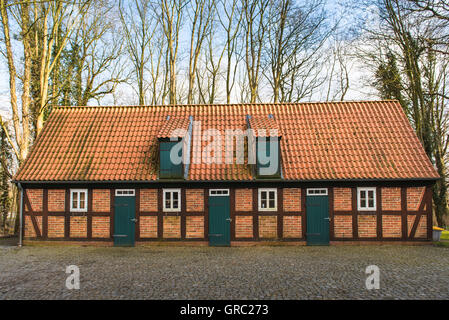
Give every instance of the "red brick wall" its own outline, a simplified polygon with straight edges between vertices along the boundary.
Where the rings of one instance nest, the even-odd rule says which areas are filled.
[[[109,238],[110,236],[110,218],[108,217],[92,217],[92,237],[95,238]]]
[[[262,238],[277,238],[277,216],[259,216],[259,237]]]
[[[418,224],[415,235],[415,238],[427,238],[427,218],[424,214],[424,216],[422,216]],[[416,218],[416,215],[408,215],[407,218],[408,232],[408,236],[411,236],[411,232]]]
[[[25,224],[24,237],[27,238],[33,238],[37,236],[30,216],[26,215],[28,216],[25,216]],[[42,234],[42,216],[36,216],[35,218],[39,229],[41,234]]]
[[[64,217],[56,216],[49,216],[48,219],[48,228],[47,230],[49,239],[50,238],[62,238],[64,237],[65,223],[65,219]]]
[[[425,187],[409,187],[411,188],[407,188],[407,210],[411,211],[415,211],[419,210],[419,207],[422,201],[425,189]]]
[[[77,238],[86,238],[87,236],[87,217],[85,216],[71,216],[70,219],[70,237]]]
[[[401,210],[401,188],[381,188],[382,210]]]
[[[348,215],[337,215],[335,216],[334,217],[334,236],[337,238],[352,238],[353,236],[352,221],[352,216]]]
[[[302,236],[301,216],[284,216],[283,219],[283,237],[286,238],[301,238]]]
[[[334,195],[334,210],[337,211],[351,211],[352,209],[352,192],[351,188],[335,188],[333,189]]]
[[[395,215],[383,215],[382,218],[382,236],[388,238],[399,238],[402,236],[401,221],[401,216]]]
[[[373,238],[377,237],[377,217],[374,215],[359,215],[358,218],[358,236],[362,238]]]
[[[427,218],[426,216],[422,216],[419,222],[418,227],[416,231],[415,237],[418,238],[427,238]]]
[[[186,219],[186,238],[204,238],[204,216],[187,216]]]
[[[157,212],[158,210],[158,190],[156,189],[141,189],[140,192],[140,211],[145,212]]]
[[[94,189],[92,192],[92,203],[93,211],[96,212],[110,212],[110,190],[108,189]]]
[[[157,238],[158,235],[157,230],[158,226],[157,221],[158,217],[156,216],[140,216],[139,222],[140,224],[140,237],[143,238]]]
[[[299,188],[284,188],[283,191],[283,208],[285,212],[294,212],[292,211],[300,212],[301,210],[301,189]]]
[[[31,211],[42,211],[43,209],[43,189],[26,189],[26,193],[29,201],[31,205]]]
[[[235,210],[238,211],[252,211],[252,203],[253,199],[252,198],[252,189],[236,189],[235,192]]]
[[[284,188],[282,201],[284,212],[290,216],[278,217],[275,212],[271,216],[266,215],[244,216],[236,214],[234,224],[234,237],[238,239],[246,239],[253,238],[253,219],[257,219],[260,239],[291,238],[302,238],[304,229],[301,216],[292,212],[301,212],[301,188]],[[334,188],[334,208],[336,212],[333,217],[334,233],[334,238],[353,238],[352,215],[344,215],[338,211],[352,211],[352,188]],[[401,216],[383,214],[382,219],[382,232],[383,238],[394,238],[399,240],[402,236]],[[384,187],[379,190],[382,194],[381,210],[401,210],[401,188]],[[357,215],[358,229],[358,238],[377,238],[377,215],[364,215]],[[186,211],[191,212],[208,212],[204,205],[205,189],[187,189],[185,195]],[[205,238],[206,216],[187,216],[185,228],[187,239]],[[235,190],[235,207],[237,211],[252,212],[254,202],[253,195],[254,189],[248,188],[240,188]],[[181,239],[181,216],[164,216],[162,223],[162,234],[165,239],[172,238]],[[140,210],[144,212],[158,212],[158,189],[140,189]],[[92,210],[98,212],[110,212],[110,189],[92,189]],[[158,235],[158,216],[139,216],[140,237],[157,239]],[[92,238],[110,238],[110,217],[104,217],[95,214],[92,218]],[[49,212],[64,212],[66,191],[62,189],[48,189],[48,206]],[[70,215],[70,238],[87,238],[87,217]],[[65,218],[61,216],[53,216],[49,214],[48,219],[48,237],[52,239],[64,237]],[[408,187],[407,192],[407,210],[412,211],[417,211],[425,193],[425,187]],[[34,211],[39,212],[43,211],[43,189],[26,189],[26,193]],[[415,237],[423,239],[427,238],[427,216],[423,215],[419,223]],[[24,224],[25,230],[25,237],[30,238],[36,237],[32,223],[29,216],[25,216]],[[410,214],[407,218],[408,233],[409,237],[415,216]],[[283,231],[282,235],[278,233],[278,219],[282,219]],[[36,216],[41,232],[43,219]]]
[[[204,190],[202,189],[187,189],[186,192],[186,210],[189,212],[200,212],[204,211]]]
[[[164,216],[163,219],[163,237],[166,238],[180,238],[181,236],[181,220],[180,216]]]
[[[48,211],[53,212],[64,212],[65,210],[65,191],[64,189],[60,190],[53,189],[49,189],[48,192]]]
[[[253,217],[251,216],[236,216],[235,219],[235,237],[238,238],[252,238],[253,236]]]

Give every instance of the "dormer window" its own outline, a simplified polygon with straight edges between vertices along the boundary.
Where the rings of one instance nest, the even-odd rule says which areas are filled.
[[[258,178],[271,178],[280,177],[280,147],[279,138],[275,137],[267,138],[257,138],[256,141],[256,174]]]
[[[159,168],[160,166],[159,177],[162,178],[166,178],[179,179],[183,177],[184,168],[182,162],[178,162],[177,160],[182,158],[183,155],[182,148],[179,147],[179,143],[182,143],[182,141],[161,141],[159,146],[160,150],[160,161]],[[175,154],[175,157],[171,156]]]
[[[253,130],[255,146],[256,166],[255,164],[256,177],[260,179],[281,178],[281,168],[280,145],[281,133],[273,115],[268,116],[248,116],[248,126]]]
[[[168,116],[166,121],[158,134],[159,152],[159,179],[183,179],[186,171],[186,163],[185,159],[189,156],[189,139],[191,128],[191,118],[186,118],[172,117]]]

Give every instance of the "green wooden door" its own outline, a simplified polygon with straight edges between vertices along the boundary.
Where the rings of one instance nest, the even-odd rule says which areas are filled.
[[[135,236],[135,225],[136,221],[135,216],[135,196],[116,196],[114,202],[115,211],[114,218],[114,246],[134,246]]]
[[[209,244],[212,246],[230,246],[230,200],[229,196],[209,196]]]
[[[306,199],[307,225],[306,233],[307,245],[329,245],[329,200],[327,195],[313,196],[308,195]]]

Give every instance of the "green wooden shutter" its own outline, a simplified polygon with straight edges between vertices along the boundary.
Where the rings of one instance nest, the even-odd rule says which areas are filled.
[[[262,143],[265,143],[266,147],[266,149],[265,149],[267,157],[270,157],[271,153],[270,146],[271,146],[269,138],[263,142],[258,140],[256,146],[256,154],[257,160],[256,164],[257,176],[259,178],[276,178],[280,176],[280,149],[279,144],[280,146],[279,139],[277,144],[278,150],[278,167],[276,172],[272,175],[262,175],[260,169],[263,168],[268,168],[270,165],[270,163],[262,164],[258,156],[259,148]]]
[[[183,163],[177,164],[173,164],[170,158],[170,153],[173,146],[174,146],[179,142],[168,142],[160,142],[160,169],[159,178],[183,178]],[[182,148],[179,152],[182,153]],[[182,154],[179,155],[182,156]]]

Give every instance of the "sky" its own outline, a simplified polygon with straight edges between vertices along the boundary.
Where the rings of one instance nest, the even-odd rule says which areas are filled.
[[[357,35],[354,31],[360,21],[366,18],[366,12],[351,6],[356,0],[338,0],[336,1],[328,0],[326,7],[330,13],[330,17],[335,20],[340,20],[339,29],[340,36],[348,39],[352,41]],[[376,98],[375,92],[371,87],[367,86],[367,80],[366,78],[367,72],[359,61],[351,60],[350,67],[350,88],[345,98],[347,100],[370,100]],[[6,119],[10,118],[9,109],[10,111],[9,94],[9,77],[4,56],[0,56],[0,114]],[[136,96],[135,92],[129,85],[123,84],[118,87],[116,97],[118,97],[118,103],[123,104],[134,104],[136,100]],[[100,103],[106,105],[114,104],[114,100],[112,96],[107,96]],[[318,92],[310,98],[314,101],[318,101],[323,99],[321,94]],[[183,35],[181,38],[182,47],[185,47],[184,43],[188,44],[188,35]],[[184,69],[179,69],[179,74],[187,71]],[[16,56],[16,63],[20,60],[20,56]],[[98,104],[94,100],[91,104]],[[18,97],[20,103],[20,94]],[[351,5],[347,6],[348,2]],[[18,66],[19,71],[21,66]]]

